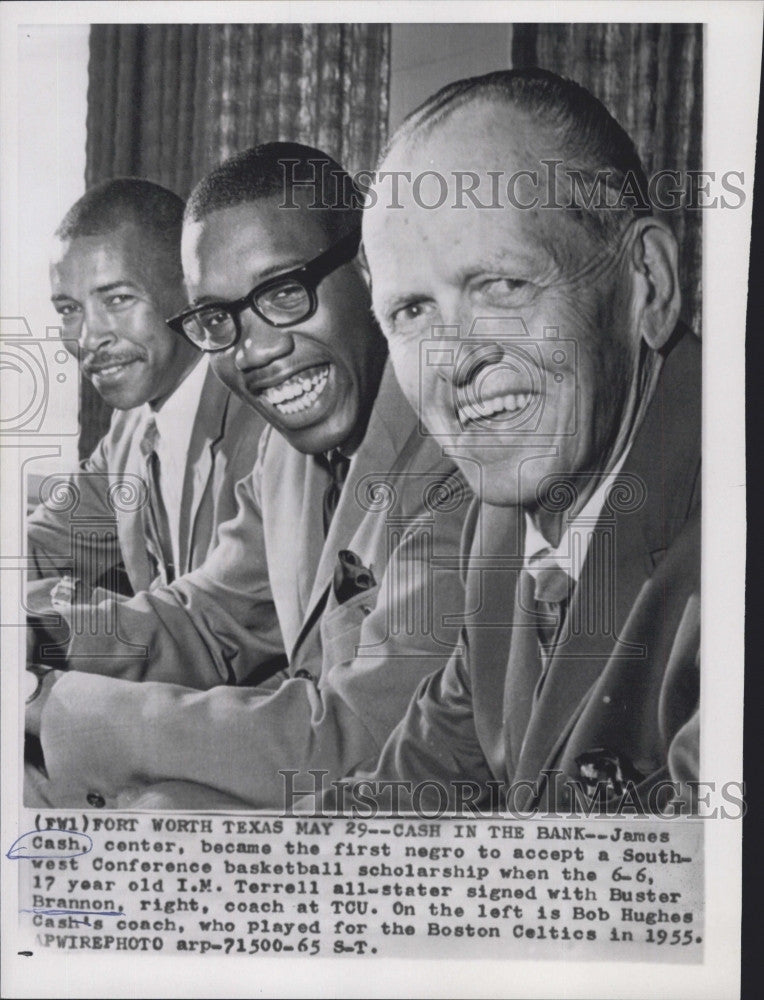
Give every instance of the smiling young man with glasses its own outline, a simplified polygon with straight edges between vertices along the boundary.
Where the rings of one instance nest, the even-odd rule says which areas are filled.
[[[291,793],[313,787],[312,768],[331,780],[374,761],[422,678],[445,663],[457,638],[456,626],[442,624],[462,610],[464,597],[457,553],[470,492],[439,445],[423,433],[389,366],[385,341],[372,316],[366,279],[356,256],[360,238],[360,196],[338,164],[317,150],[295,144],[274,143],[246,151],[218,168],[198,185],[187,205],[182,248],[190,306],[171,319],[170,326],[208,354],[217,377],[268,421],[255,471],[237,485],[238,516],[222,529],[220,544],[201,569],[169,586],[93,612],[113,616],[116,631],[146,653],[126,658],[104,634],[70,639],[67,674],[52,677],[27,722],[31,732],[39,729],[49,780],[37,783],[39,798],[53,805],[282,807],[290,804]],[[286,676],[260,677],[272,649],[262,641],[261,622],[274,604],[290,665]]]

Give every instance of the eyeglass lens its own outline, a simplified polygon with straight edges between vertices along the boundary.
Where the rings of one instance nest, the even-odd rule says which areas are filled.
[[[305,287],[294,279],[288,279],[282,283],[274,285],[258,294],[254,298],[253,303],[256,308],[265,318],[276,326],[285,326],[298,322],[310,313],[312,306],[310,295]],[[233,312],[221,306],[213,306],[208,309],[202,309],[186,318],[183,325],[186,333],[201,346],[210,347],[223,347],[233,342],[237,335],[236,317]]]

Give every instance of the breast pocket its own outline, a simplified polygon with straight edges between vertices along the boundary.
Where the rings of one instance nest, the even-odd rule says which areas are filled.
[[[361,640],[361,631],[365,621],[376,607],[379,594],[378,584],[368,590],[358,594],[324,614],[321,623],[321,636],[324,653],[323,662],[328,669],[352,661],[356,655],[356,650]]]

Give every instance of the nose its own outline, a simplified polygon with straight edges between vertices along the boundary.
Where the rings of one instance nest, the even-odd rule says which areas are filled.
[[[242,315],[241,320],[243,326],[241,338],[235,350],[234,361],[237,368],[243,372],[264,367],[277,360],[290,354],[294,348],[293,336],[288,328],[276,328],[268,325],[250,313],[250,316]]]
[[[469,384],[476,375],[479,370],[487,366],[498,364],[504,360],[504,353],[500,345],[487,341],[482,343],[478,342],[463,343],[459,347],[452,380],[455,385],[462,386]]]
[[[93,305],[86,305],[83,314],[83,321],[79,332],[78,341],[81,351],[91,354],[108,343],[114,340],[116,336],[111,318],[107,311]]]
[[[470,340],[474,334],[475,325],[480,323],[482,311],[475,306],[466,290],[459,288],[447,287],[439,291],[436,302],[437,306],[437,319],[438,325],[448,328],[448,337],[456,336],[462,342]]]

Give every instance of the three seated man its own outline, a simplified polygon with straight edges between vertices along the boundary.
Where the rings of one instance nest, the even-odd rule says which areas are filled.
[[[98,592],[88,605],[90,632],[73,628],[79,597],[51,602],[64,624],[36,627],[34,688],[27,710],[27,731],[40,739],[44,767],[28,766],[28,803],[144,808],[285,808],[304,795],[305,808],[350,804],[362,792],[389,808],[412,808],[411,787],[428,783],[431,808],[571,808],[571,787],[584,787],[604,810],[630,789],[644,810],[657,810],[676,782],[698,777],[700,349],[681,322],[676,239],[645,203],[617,197],[628,179],[647,191],[638,156],[628,135],[589,92],[547,71],[500,71],[447,86],[409,116],[388,145],[379,168],[424,179],[392,202],[380,182],[362,213],[363,197],[339,165],[317,149],[271,142],[233,157],[201,181],[185,206],[181,256],[189,306],[167,310],[178,343],[202,356],[241,406],[267,422],[256,461],[235,487],[236,511],[203,564],[126,597]],[[583,199],[581,178],[605,197]],[[553,178],[541,165],[551,160],[561,163]]]

